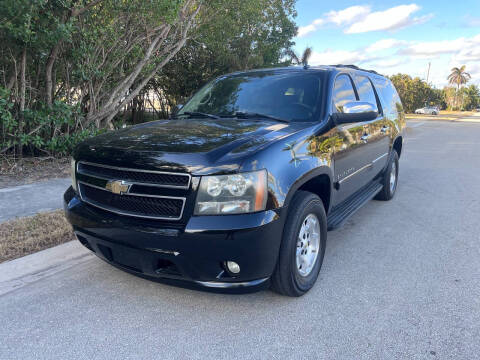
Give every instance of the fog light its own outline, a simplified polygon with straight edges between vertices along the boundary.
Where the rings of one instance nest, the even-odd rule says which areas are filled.
[[[231,261],[227,261],[226,264],[227,269],[230,273],[234,274],[238,274],[240,271],[240,266],[235,262]]]

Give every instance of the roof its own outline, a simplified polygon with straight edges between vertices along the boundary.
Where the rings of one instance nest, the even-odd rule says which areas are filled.
[[[230,75],[228,76],[235,75],[239,75],[247,73],[255,72],[268,71],[301,71],[302,69],[311,70],[329,71],[340,70],[354,70],[366,72],[379,76],[384,77],[384,76],[373,70],[364,69],[352,64],[339,64],[335,65],[320,65],[312,66],[306,65],[308,66],[297,65],[281,67],[266,68],[262,68],[243,71],[239,71],[232,73],[223,75],[223,76]]]

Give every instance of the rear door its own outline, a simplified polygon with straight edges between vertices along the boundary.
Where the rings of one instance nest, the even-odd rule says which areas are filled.
[[[390,125],[388,119],[384,116],[382,107],[378,97],[374,89],[372,82],[368,76],[361,74],[356,74],[354,78],[357,91],[360,101],[365,101],[373,104],[376,108],[379,114],[377,118],[368,124],[368,136],[367,140],[369,144],[369,156],[372,167],[371,171],[374,178],[377,175],[382,171],[388,160],[389,144]]]

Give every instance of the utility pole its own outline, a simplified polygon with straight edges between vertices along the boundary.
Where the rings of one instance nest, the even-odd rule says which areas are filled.
[[[431,63],[430,61],[428,64],[427,76],[426,81],[428,85],[429,77]]]

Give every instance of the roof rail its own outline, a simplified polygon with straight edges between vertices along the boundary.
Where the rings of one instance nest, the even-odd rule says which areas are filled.
[[[364,71],[376,74],[382,76],[382,75],[377,72],[373,70],[370,70],[364,69],[352,64],[338,64],[336,65],[331,65],[334,67],[338,67],[349,68],[357,70]]]

